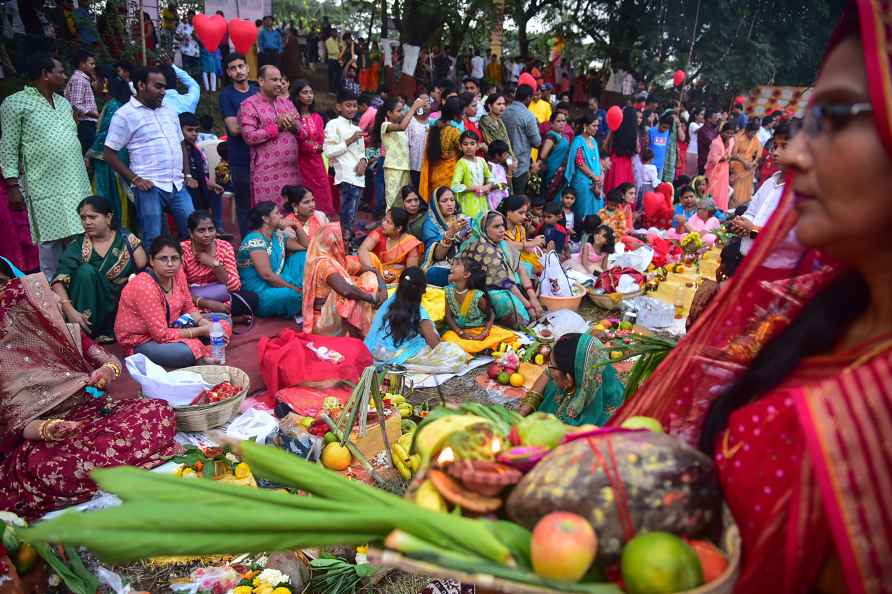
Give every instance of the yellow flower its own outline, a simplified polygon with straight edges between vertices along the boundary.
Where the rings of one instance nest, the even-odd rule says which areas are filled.
[[[272,594],[292,594],[291,590],[289,588],[283,587],[276,587],[272,592]]]
[[[356,549],[356,553],[361,554],[367,554],[368,550],[368,546],[367,545],[363,545],[361,546],[357,546]]]
[[[250,586],[238,586],[233,590],[233,594],[252,594],[254,589]]]

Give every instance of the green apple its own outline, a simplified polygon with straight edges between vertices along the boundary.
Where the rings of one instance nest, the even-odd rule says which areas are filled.
[[[661,423],[657,420],[653,418],[644,416],[635,416],[631,417],[621,424],[621,427],[627,429],[645,429],[654,432],[663,433],[664,429]]]

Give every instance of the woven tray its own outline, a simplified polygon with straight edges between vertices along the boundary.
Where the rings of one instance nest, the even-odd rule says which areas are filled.
[[[369,563],[387,568],[396,569],[412,574],[452,579],[463,584],[472,584],[476,586],[478,594],[493,592],[507,594],[566,594],[574,591],[569,583],[566,589],[558,590],[526,584],[485,574],[471,574],[432,563],[409,558],[393,551],[370,548],[368,552]],[[721,542],[721,548],[728,558],[729,564],[722,576],[710,583],[694,589],[681,592],[676,594],[732,594],[739,573],[741,561],[741,541],[738,529],[726,507],[723,514],[724,527]]]
[[[596,294],[593,289],[588,289],[588,295],[591,301],[599,308],[609,310],[619,310],[624,300],[639,296],[644,293],[640,291],[625,294],[615,293]]]
[[[230,421],[237,413],[250,388],[250,380],[246,372],[238,368],[229,366],[211,365],[186,367],[181,370],[196,373],[202,376],[206,383],[213,385],[228,381],[242,390],[236,395],[218,403],[179,407],[174,407],[177,429],[184,432],[201,432],[224,425]]]

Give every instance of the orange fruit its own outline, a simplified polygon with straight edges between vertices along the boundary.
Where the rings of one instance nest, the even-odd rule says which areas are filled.
[[[694,550],[681,538],[666,532],[645,532],[637,535],[624,546],[621,561],[621,573],[626,592],[630,594],[665,594],[683,591],[697,587],[704,583],[700,561]]]
[[[509,379],[510,385],[514,387],[518,387],[523,386],[525,380],[523,375],[516,372],[511,374]]]
[[[692,548],[699,558],[703,574],[704,583],[709,583],[719,578],[725,571],[728,565],[728,560],[719,548],[711,542],[704,540],[686,540],[687,544]]]
[[[321,458],[322,463],[326,468],[339,471],[344,470],[349,467],[352,461],[352,455],[348,448],[337,443],[328,443],[324,449]]]

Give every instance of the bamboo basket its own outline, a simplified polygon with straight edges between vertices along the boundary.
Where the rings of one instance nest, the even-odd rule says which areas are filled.
[[[452,579],[463,584],[472,584],[476,586],[478,594],[492,592],[506,594],[568,594],[575,591],[572,584],[567,584],[565,588],[559,590],[522,583],[485,574],[470,574],[430,562],[413,559],[394,551],[369,548],[368,559],[371,564],[391,569],[396,569],[412,574],[438,578]],[[741,561],[741,540],[738,529],[726,507],[723,511],[723,530],[720,547],[727,556],[729,563],[724,573],[714,581],[694,589],[684,591],[675,594],[732,594],[739,574]]]
[[[625,294],[619,293],[611,293],[597,294],[590,288],[588,294],[591,301],[599,308],[607,310],[619,310],[624,300],[639,296],[644,293],[640,291]]]
[[[568,309],[574,311],[578,310],[586,294],[585,289],[578,284],[574,284],[572,288],[572,296],[566,297],[539,295],[538,300],[549,311],[555,311],[563,309]]]
[[[236,367],[215,365],[185,367],[181,370],[196,373],[202,376],[206,383],[213,385],[228,381],[241,389],[237,395],[217,403],[178,407],[173,407],[176,417],[176,426],[178,431],[187,432],[203,432],[226,424],[236,415],[250,388],[250,380],[246,372]]]

